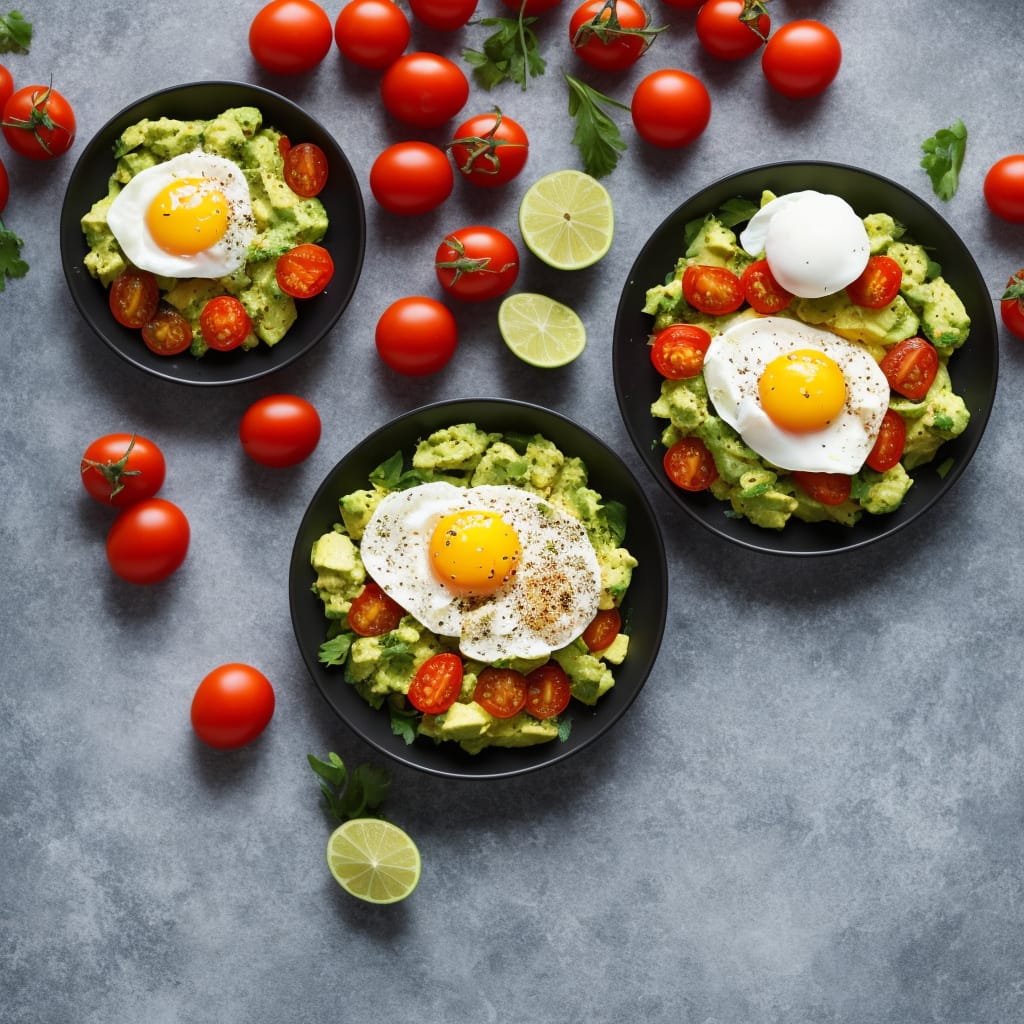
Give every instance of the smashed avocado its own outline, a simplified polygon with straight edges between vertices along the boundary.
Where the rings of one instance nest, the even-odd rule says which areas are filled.
[[[385,494],[424,483],[443,481],[459,486],[504,485],[529,490],[580,521],[596,553],[601,572],[600,610],[620,607],[638,562],[623,545],[626,527],[624,506],[590,488],[584,461],[566,454],[545,436],[484,431],[471,422],[440,429],[419,441],[408,458],[400,451],[370,472],[366,487],[339,497],[339,522],[313,544],[309,558],[316,578],[311,589],[321,599],[329,626],[318,656],[322,664],[339,667],[340,675],[370,705],[390,713],[393,731],[410,743],[420,736],[438,743],[451,741],[472,755],[490,746],[521,747],[567,738],[572,721],[565,714],[541,719],[523,710],[508,718],[496,717],[473,698],[478,678],[487,665],[462,657],[462,688],[455,702],[442,714],[421,714],[406,699],[410,684],[419,667],[431,656],[445,652],[459,654],[458,638],[434,635],[410,614],[404,614],[395,628],[375,636],[358,635],[349,624],[348,612],[369,581],[358,548],[365,526]],[[567,675],[573,700],[591,707],[615,685],[614,668],[628,656],[629,634],[623,627],[607,647],[593,653],[580,637],[545,658],[532,660],[509,658],[496,665],[526,674],[551,660]]]
[[[906,439],[901,461],[882,474],[865,466],[852,478],[850,497],[838,505],[823,504],[806,494],[787,471],[772,465],[751,449],[733,428],[716,415],[702,375],[682,380],[664,380],[650,411],[655,418],[667,421],[660,438],[666,449],[685,436],[697,436],[710,450],[719,476],[709,487],[715,497],[729,504],[729,515],[743,517],[761,528],[781,530],[792,517],[809,522],[829,521],[852,527],[865,513],[875,515],[895,512],[914,483],[909,471],[933,461],[941,445],[963,433],[971,419],[964,400],[953,391],[948,369],[949,358],[967,340],[971,321],[962,301],[924,247],[909,239],[903,226],[887,213],[875,213],[864,218],[871,254],[886,254],[898,263],[903,274],[899,292],[888,305],[876,310],[852,304],[843,290],[821,299],[794,298],[788,307],[775,315],[793,317],[861,344],[879,361],[897,342],[920,335],[929,341],[939,354],[939,370],[926,396],[916,402],[892,392],[889,406],[905,421]],[[760,254],[747,254],[738,243],[738,231],[757,207],[751,203],[745,217],[710,215],[691,228],[683,253],[665,282],[647,289],[644,311],[653,317],[654,333],[674,323],[696,323],[714,337],[738,318],[758,315],[748,308],[724,316],[705,315],[687,304],[681,280],[688,265],[725,266],[738,275]],[[766,190],[761,197],[762,206],[776,196]]]
[[[163,303],[179,311],[189,322],[193,331],[192,355],[203,356],[210,348],[203,337],[199,317],[207,301],[221,294],[238,297],[252,321],[252,330],[241,347],[249,350],[263,343],[271,347],[282,340],[297,318],[296,301],[278,287],[275,272],[277,258],[298,244],[319,242],[326,233],[329,218],[319,198],[301,198],[285,183],[279,130],[263,125],[261,111],[255,107],[230,108],[211,120],[145,119],[127,128],[114,145],[114,164],[106,195],[96,201],[80,223],[90,250],[83,260],[90,275],[108,287],[129,265],[107,222],[107,210],[124,185],[142,170],[196,149],[233,161],[241,169],[249,188],[256,231],[246,264],[231,276],[215,279],[157,277]]]

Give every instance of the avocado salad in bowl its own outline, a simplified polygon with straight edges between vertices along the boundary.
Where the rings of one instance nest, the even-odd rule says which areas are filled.
[[[365,215],[359,185],[347,158],[330,132],[291,101],[264,88],[233,82],[200,82],[159,91],[125,108],[100,129],[82,153],[70,177],[61,214],[60,235],[63,268],[74,301],[90,327],[113,351],[144,371],[185,384],[220,385],[258,378],[294,361],[325,337],[348,305],[360,275],[365,249]]]
[[[598,437],[557,413],[528,403],[494,399],[443,402],[409,412],[368,436],[339,462],[319,487],[299,527],[292,553],[289,588],[293,624],[299,648],[317,687],[333,710],[363,739],[398,761],[440,776],[494,778],[518,774],[563,760],[610,730],[637,697],[657,657],[666,615],[667,567],[660,532],[646,496],[624,463]]]
[[[994,399],[998,357],[993,308],[979,270],[959,237],[928,204],[898,184],[858,168],[820,162],[774,164],[731,175],[698,192],[661,223],[635,262],[619,301],[612,354],[617,397],[628,431],[643,461],[678,506],[714,533],[754,550],[791,555],[827,554],[862,546],[907,526],[943,496],[961,475],[981,439]]]

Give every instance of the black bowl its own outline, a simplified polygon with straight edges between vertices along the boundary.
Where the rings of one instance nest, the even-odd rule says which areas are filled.
[[[822,162],[783,162],[754,168],[722,178],[683,203],[656,229],[635,261],[621,295],[614,328],[613,357],[615,386],[620,411],[640,457],[680,509],[714,533],[750,549],[783,555],[820,555],[852,550],[895,533],[922,515],[947,493],[964,472],[981,439],[990,414],[996,390],[998,337],[991,299],[983,277],[962,240],[932,207],[899,184],[857,167]],[[682,254],[685,223],[714,211],[729,199],[740,196],[758,200],[764,188],[780,194],[808,188],[841,196],[861,215],[885,211],[904,224],[914,240],[928,247],[943,269],[943,275],[960,295],[972,320],[971,335],[949,364],[954,390],[963,397],[972,416],[966,432],[942,446],[935,461],[911,472],[914,483],[900,508],[889,515],[865,515],[852,528],[830,523],[807,524],[793,519],[780,531],[767,530],[726,514],[730,507],[707,492],[694,494],[680,490],[667,479],[662,466],[663,449],[659,440],[665,421],[654,418],[648,410],[658,394],[661,379],[651,365],[646,346],[653,319],[642,312],[647,288],[664,280]],[[936,468],[950,458],[953,464],[944,476]]]
[[[63,268],[75,304],[94,331],[117,354],[144,371],[172,381],[198,385],[225,385],[255,379],[276,371],[304,355],[330,331],[350,301],[361,271],[365,247],[365,213],[359,185],[348,159],[332,135],[322,125],[289,100],[269,90],[247,84],[215,81],[188,84],[156,92],[123,109],[101,128],[84,149],[70,177],[60,218],[60,243]],[[110,314],[107,289],[89,275],[83,262],[88,249],[80,225],[81,218],[106,192],[114,168],[113,145],[126,128],[144,118],[207,119],[236,106],[256,106],[262,111],[264,124],[286,133],[294,142],[313,141],[326,152],[329,168],[328,182],[320,197],[331,220],[323,244],[331,252],[336,274],[324,293],[300,303],[296,322],[279,344],[223,353],[212,351],[198,359],[186,352],[178,356],[162,357],[149,352],[137,331],[119,325]]]
[[[292,622],[299,648],[316,686],[339,717],[364,740],[394,760],[435,775],[457,778],[492,779],[520,774],[559,762],[593,743],[617,722],[639,693],[657,657],[665,622],[667,603],[667,565],[661,536],[651,506],[636,480],[618,456],[594,435],[553,411],[525,403],[496,399],[454,401],[430,405],[410,412],[375,431],[355,447],[330,472],[314,496],[300,524],[291,557],[289,587]],[[392,733],[387,710],[371,708],[343,678],[340,668],[326,669],[316,658],[328,628],[321,601],[310,590],[315,577],[310,565],[310,550],[315,540],[340,520],[338,500],[343,494],[366,485],[369,472],[398,450],[410,452],[417,440],[439,428],[469,421],[488,431],[542,433],[567,453],[582,457],[590,471],[590,484],[606,498],[623,502],[628,514],[625,544],[639,561],[622,609],[630,637],[629,652],[623,664],[615,668],[616,684],[591,710],[573,702],[570,738],[520,749],[487,748],[471,756],[453,743],[436,744],[422,737],[410,745]]]

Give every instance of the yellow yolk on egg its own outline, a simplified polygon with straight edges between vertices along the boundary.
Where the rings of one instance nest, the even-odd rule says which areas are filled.
[[[166,252],[180,256],[190,256],[207,250],[226,234],[229,223],[229,212],[227,200],[217,185],[203,178],[184,178],[173,181],[158,192],[149,206],[146,215],[146,223],[153,240]]]
[[[810,349],[799,349],[776,357],[767,364],[758,382],[759,395],[764,412],[778,427],[798,434],[822,430],[829,425],[844,407],[847,392],[843,372],[834,360],[822,352]]]
[[[496,513],[480,510],[463,510],[443,516],[434,530],[429,545],[430,562],[438,579],[454,592],[479,595],[493,594],[515,575],[521,556],[519,537],[514,528]]]

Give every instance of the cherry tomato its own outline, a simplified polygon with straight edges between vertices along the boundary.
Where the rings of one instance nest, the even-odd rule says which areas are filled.
[[[648,48],[658,30],[650,28],[646,12],[636,0],[585,0],[572,15],[569,24],[569,39],[575,53],[585,63],[597,69],[608,71],[620,71],[634,64]]]
[[[30,159],[47,160],[65,153],[71,146],[75,138],[76,121],[72,107],[64,97],[49,86],[29,85],[13,93],[2,106],[2,132],[8,143],[15,152]]]
[[[519,124],[496,109],[491,113],[478,115],[466,121],[458,127],[449,146],[453,161],[464,178],[472,184],[483,187],[497,187],[515,178],[523,169],[528,157],[528,135]]]
[[[664,378],[675,380],[696,377],[703,368],[704,356],[711,342],[710,334],[701,327],[687,324],[673,324],[658,332],[653,341],[650,352],[651,361],[656,371]]]
[[[527,693],[527,679],[523,674],[510,668],[487,667],[480,672],[472,699],[495,718],[511,718],[520,712],[526,703]]]
[[[392,0],[350,0],[340,11],[335,24],[335,38],[338,48],[346,59],[363,67],[379,69],[389,66],[404,52],[411,35],[411,26],[403,10]]]
[[[731,61],[749,57],[763,45],[768,38],[771,22],[761,0],[707,0],[699,9],[695,22],[695,29],[698,39],[704,50],[717,59]]]
[[[9,196],[9,178],[5,167],[0,160],[0,213],[1,215],[6,206]]]
[[[499,230],[488,226],[471,226],[451,232],[440,245],[435,253],[435,269],[440,283],[445,292],[464,301],[473,302],[490,300],[503,295],[511,289],[519,273],[519,255],[515,245],[509,237]]]
[[[81,476],[86,492],[98,502],[120,508],[153,497],[163,485],[166,473],[166,463],[161,450],[155,443],[137,434],[113,433],[96,438],[86,449],[81,460]]]
[[[251,666],[241,663],[228,663],[218,667],[204,677],[194,694],[190,712],[191,722],[196,735],[206,744],[217,749],[236,749],[256,739],[270,722],[275,708],[275,695],[271,684],[264,674]]]
[[[594,652],[605,650],[614,640],[621,631],[622,622],[620,610],[613,608],[599,610],[583,632],[582,638],[589,651]]]
[[[182,314],[170,308],[164,307],[157,310],[153,317],[142,328],[142,338],[148,348],[157,355],[166,356],[177,355],[189,349],[193,339],[193,333],[190,323]]]
[[[892,390],[914,401],[923,399],[932,385],[938,370],[939,359],[935,348],[926,340],[920,337],[914,337],[897,343],[885,355],[880,362],[880,366],[887,379]]]
[[[253,57],[265,69],[276,74],[296,74],[310,71],[320,63],[330,50],[333,39],[333,26],[326,12],[312,0],[272,0],[255,15],[250,27],[249,44]]]
[[[361,636],[378,636],[396,629],[405,613],[404,609],[395,601],[375,582],[369,581],[351,603],[347,616],[350,629]]]
[[[217,351],[230,351],[242,345],[252,330],[251,320],[240,300],[231,295],[222,295],[209,300],[205,305],[200,315],[200,327],[203,338],[210,348]]]
[[[284,157],[283,176],[290,189],[298,195],[307,198],[318,196],[325,186],[328,178],[329,169],[327,158],[323,150],[314,143],[304,142],[289,147]]]
[[[436,127],[446,122],[462,109],[469,97],[469,83],[461,68],[446,57],[431,52],[413,52],[399,57],[385,71],[381,81],[381,95],[386,110],[398,120],[422,128]]]
[[[534,17],[559,5],[563,0],[502,0],[505,6],[517,12],[521,12],[524,17]]]
[[[866,308],[879,309],[889,305],[897,297],[902,281],[902,268],[893,258],[883,255],[875,255],[870,257],[862,274],[845,289],[848,298],[855,304]]]
[[[442,31],[451,31],[466,25],[476,10],[478,0],[409,0],[410,9],[415,17],[430,28]]]
[[[321,434],[321,420],[315,407],[305,399],[291,394],[274,394],[260,399],[250,405],[241,418],[239,429],[239,440],[246,454],[261,465],[277,468],[293,466],[308,458],[319,442]]]
[[[571,687],[567,674],[557,663],[549,662],[527,673],[527,691],[525,709],[529,714],[538,719],[548,719],[556,716],[566,709],[571,698]]]
[[[996,162],[988,171],[984,180],[983,189],[985,200],[992,213],[1007,221],[1015,223],[1024,222],[1024,153],[1004,157]]]
[[[665,148],[675,148],[690,144],[701,135],[709,123],[711,114],[711,100],[707,89],[699,79],[685,71],[673,69],[661,69],[650,74],[641,80],[635,88],[630,105],[631,118],[638,133],[646,142]]]
[[[378,353],[383,362],[392,369],[405,375],[418,376],[435,373],[444,367],[453,356],[457,345],[457,327],[454,315],[441,303],[426,296],[410,296],[398,300],[388,306],[378,321],[375,332],[375,342]]]
[[[321,246],[314,243],[302,243],[289,250],[278,258],[275,273],[278,286],[287,294],[299,299],[308,299],[322,292],[328,285],[334,274],[334,264],[329,252]]]
[[[739,277],[729,269],[724,267],[693,264],[685,269],[682,281],[683,293],[686,300],[692,307],[703,313],[718,315],[736,311],[744,301],[744,290]]]
[[[838,73],[842,56],[840,43],[832,30],[817,21],[808,19],[790,22],[780,27],[769,39],[762,53],[762,70],[770,86],[778,92],[790,98],[804,98],[818,95],[830,85]]]
[[[433,655],[420,665],[410,683],[407,696],[414,708],[426,714],[440,714],[449,709],[460,693],[463,675],[463,667],[461,659],[455,654],[447,652]]]
[[[803,491],[814,500],[824,505],[835,506],[843,504],[851,496],[852,478],[846,474],[819,472],[793,471],[792,476],[794,480]]]
[[[0,113],[8,99],[14,93],[14,83],[13,78],[10,72],[4,65],[0,64]]]
[[[888,409],[883,417],[878,436],[871,451],[865,460],[868,467],[883,473],[897,464],[902,457],[906,436],[906,425],[902,417],[892,409]]]
[[[672,483],[684,490],[698,492],[707,489],[719,476],[713,457],[702,440],[695,437],[684,437],[668,448],[663,458],[663,466],[667,475]]]
[[[1000,312],[1004,325],[1017,337],[1024,338],[1024,270],[1020,270],[1008,280],[1007,287],[1000,300]]]
[[[111,311],[116,320],[124,326],[135,329],[140,329],[153,319],[159,307],[160,293],[156,277],[152,273],[129,266],[111,283],[108,299]]]
[[[376,159],[371,167],[369,180],[372,193],[379,204],[389,212],[402,215],[420,215],[438,207],[448,198],[454,188],[454,174],[449,160],[442,150],[428,143],[419,141],[405,141],[388,146]]]
[[[131,504],[121,510],[109,530],[106,541],[106,555],[113,572],[123,580],[137,584],[150,584],[163,580],[178,569],[186,557],[190,538],[190,530],[187,518],[178,506],[164,499],[152,497]]]
[[[740,277],[745,300],[756,312],[766,315],[776,313],[788,307],[794,296],[777,282],[766,260],[760,258],[746,267]]]

